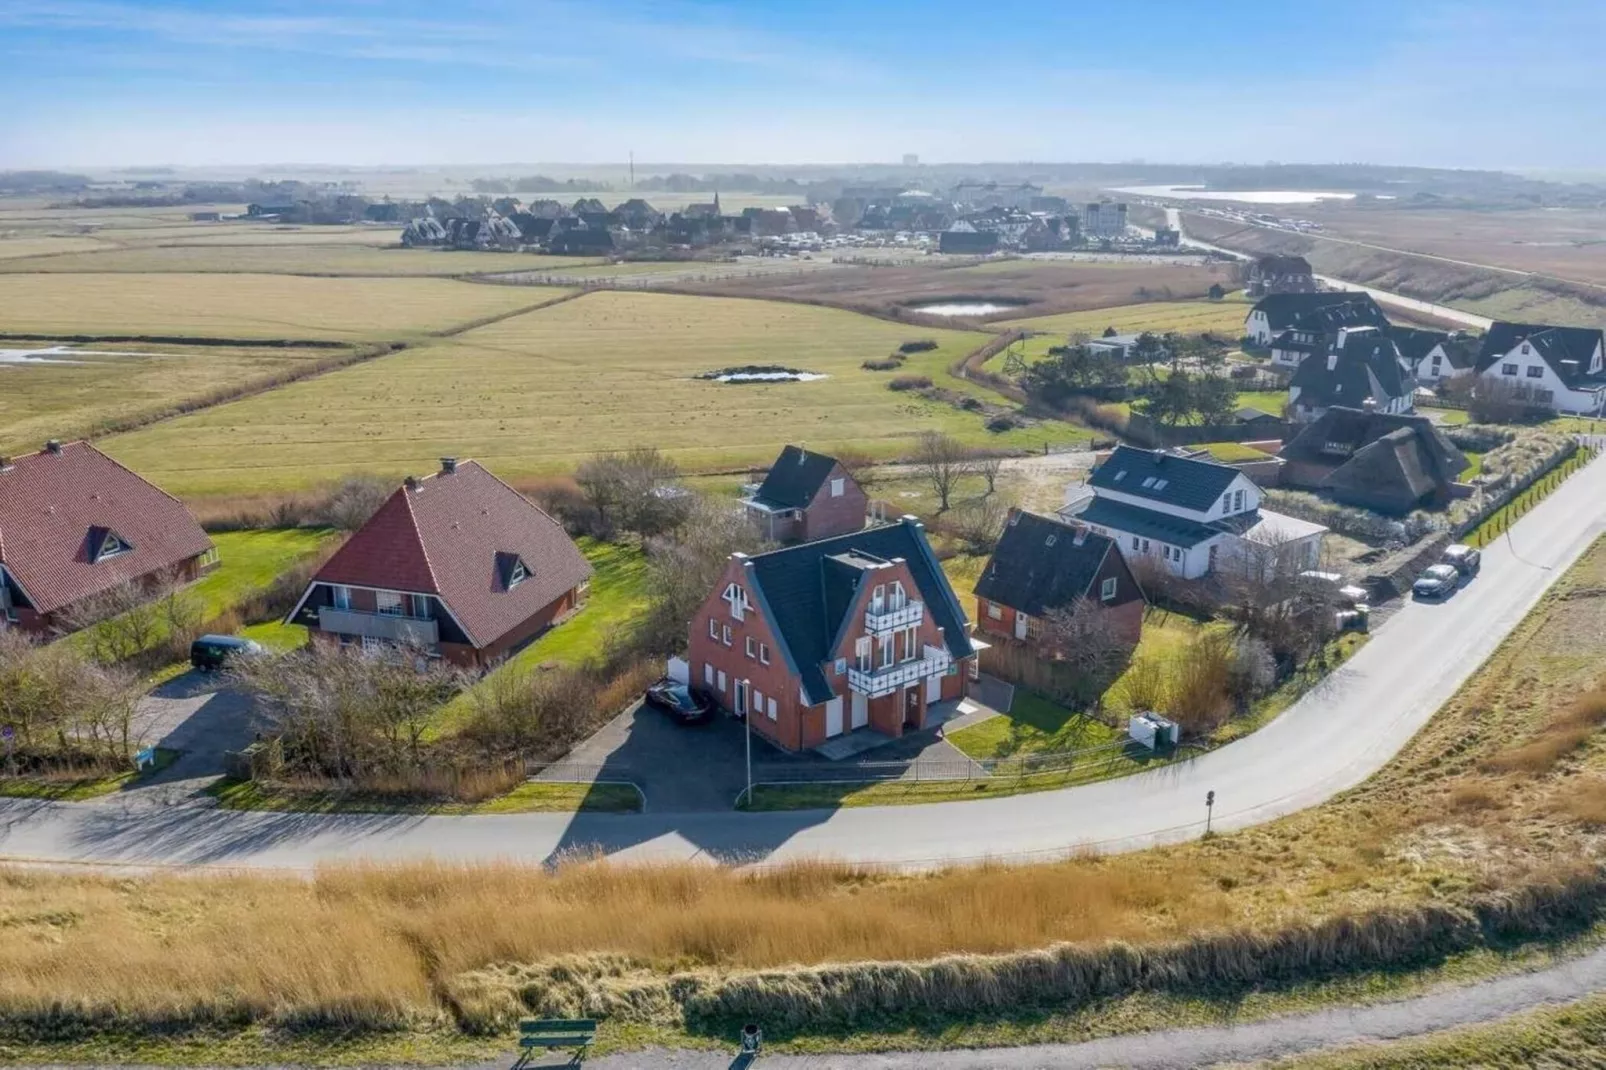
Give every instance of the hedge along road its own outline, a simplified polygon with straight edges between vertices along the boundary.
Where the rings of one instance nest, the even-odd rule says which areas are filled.
[[[1307,808],[1359,783],[1385,764],[1481,664],[1554,582],[1606,527],[1606,462],[1596,460],[1579,471],[1485,550],[1482,574],[1444,603],[1406,604],[1346,664],[1261,731],[1199,758],[1126,778],[1068,789],[974,801],[893,807],[761,813],[531,814],[468,816],[286,814],[212,810],[191,806],[156,807],[117,797],[84,805],[0,799],[0,857],[18,860],[111,864],[310,868],[323,861],[408,859],[544,861],[566,851],[599,851],[624,860],[709,859],[736,864],[816,858],[916,867],[966,860],[1051,858],[1085,850],[1129,850],[1196,837],[1204,830],[1206,792],[1215,791],[1214,828],[1234,830]]]

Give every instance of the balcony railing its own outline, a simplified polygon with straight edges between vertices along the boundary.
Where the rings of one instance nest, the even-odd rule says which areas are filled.
[[[923,620],[923,603],[919,601],[908,601],[898,608],[892,610],[884,605],[879,609],[873,604],[866,610],[866,627],[870,632],[880,634],[899,628],[920,624]]]
[[[322,631],[375,638],[418,647],[432,649],[439,644],[439,627],[436,621],[402,616],[343,610],[325,606],[319,609],[319,626]]]
[[[951,663],[951,658],[946,649],[925,645],[921,658],[867,671],[854,668],[849,669],[849,686],[852,691],[874,698],[889,694],[906,685],[920,681],[932,675],[946,672]]]

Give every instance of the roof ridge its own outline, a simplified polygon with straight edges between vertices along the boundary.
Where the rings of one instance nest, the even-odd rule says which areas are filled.
[[[563,527],[560,521],[542,508],[536,502],[491,471],[475,459],[471,458],[457,463],[459,470],[470,465],[502,486],[523,502],[526,506],[557,526]]]
[[[422,537],[417,516],[413,508],[412,497],[408,487],[404,484],[398,491],[402,496],[411,530],[424,561],[435,595],[440,593],[441,585],[430,557],[427,541]]]

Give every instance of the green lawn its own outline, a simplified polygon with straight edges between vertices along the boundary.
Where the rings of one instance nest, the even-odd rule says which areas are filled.
[[[217,533],[212,537],[219,554],[219,565],[186,590],[199,601],[203,621],[208,621],[237,607],[254,595],[268,588],[285,571],[297,562],[318,552],[338,537],[337,533],[324,529],[273,529]],[[276,627],[274,622],[267,622],[261,637],[274,646],[296,645],[293,631]],[[90,640],[97,625],[67,638],[65,642],[83,644]],[[165,625],[158,621],[151,642],[159,642],[166,637]]]
[[[622,543],[611,543],[585,537],[576,541],[594,569],[588,599],[577,613],[550,630],[494,671],[498,673],[524,673],[546,664],[576,665],[601,655],[610,637],[628,626],[646,605],[646,556],[638,546]],[[442,711],[430,735],[445,735],[472,711],[472,689],[454,698]]]
[[[23,798],[61,802],[75,802],[95,799],[129,787],[136,786],[138,781],[156,774],[169,766],[177,759],[180,752],[166,748],[154,748],[154,766],[138,772],[129,770],[113,774],[86,777],[25,775],[16,777],[6,777],[0,768],[0,797]]]
[[[419,813],[459,815],[540,812],[639,812],[642,798],[635,785],[619,783],[579,784],[528,781],[506,794],[480,803],[425,802],[334,790],[302,790],[254,781],[241,781],[223,778],[208,788],[206,793],[216,798],[222,809],[328,813]]]
[[[1214,460],[1223,463],[1236,463],[1271,459],[1271,454],[1237,442],[1202,443],[1194,448],[1206,450]]]
[[[1075,712],[1028,691],[1017,689],[1010,711],[947,735],[947,739],[966,754],[976,758],[993,758],[1044,752],[1062,752],[1087,748],[1118,741],[1125,733],[1081,712]]]
[[[1288,395],[1286,391],[1248,391],[1238,393],[1238,407],[1252,407],[1280,417],[1288,403]]]
[[[947,367],[989,340],[981,332],[906,326],[847,311],[792,303],[638,292],[600,291],[104,441],[106,451],[177,494],[204,495],[304,487],[360,470],[393,477],[432,470],[442,455],[476,458],[505,479],[564,472],[595,453],[641,445],[656,446],[691,470],[769,462],[785,443],[802,441],[822,450],[853,448],[881,458],[906,455],[922,430],[946,430],[972,443],[1026,450],[1086,434],[1054,419],[1001,433],[987,431],[982,414],[887,388],[895,374],[926,375],[939,386],[1001,402],[982,386],[948,376]],[[826,375],[816,381],[734,385],[696,378],[700,373],[755,363],[780,365]],[[898,372],[872,372],[860,366],[917,337],[938,341],[937,349],[912,355]],[[438,280],[336,280],[469,285]],[[478,286],[516,292],[533,301],[529,288]]]

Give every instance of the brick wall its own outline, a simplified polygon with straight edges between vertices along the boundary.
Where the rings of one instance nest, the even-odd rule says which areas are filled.
[[[864,528],[869,499],[863,490],[841,465],[836,464],[804,512],[797,536],[801,541],[812,541],[859,530]],[[831,497],[832,482],[837,479],[844,480],[844,493],[839,497]]]

